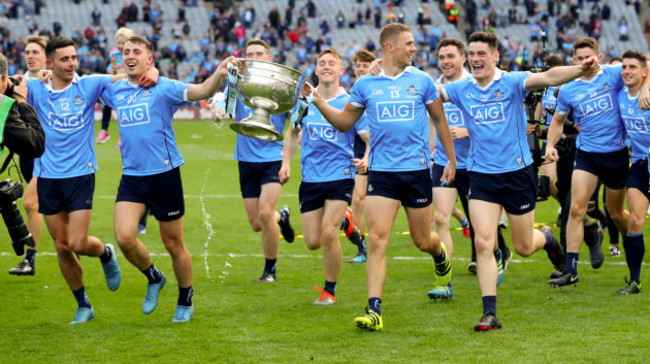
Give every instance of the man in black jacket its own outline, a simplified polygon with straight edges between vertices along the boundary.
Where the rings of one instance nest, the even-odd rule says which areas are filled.
[[[14,153],[19,155],[21,159],[31,159],[40,157],[44,153],[45,139],[45,135],[34,109],[26,102],[27,93],[26,80],[22,78],[20,83],[16,84],[8,76],[7,61],[4,55],[0,54],[0,104],[3,105],[13,104],[8,111],[2,132],[2,141],[0,144],[0,150],[8,149],[8,153],[0,153],[7,155],[0,171],[2,173],[8,164],[9,164]],[[25,270],[28,275],[34,275],[33,265],[26,264],[31,268]],[[31,171],[25,176],[28,181],[31,176]],[[3,117],[2,109],[0,106],[0,117]]]

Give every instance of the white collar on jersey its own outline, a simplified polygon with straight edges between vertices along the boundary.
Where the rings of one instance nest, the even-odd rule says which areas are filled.
[[[333,97],[324,101],[329,102],[343,95],[347,94],[347,93],[344,88],[340,87],[339,86],[339,90],[337,94]]]
[[[381,72],[377,75],[380,76],[386,77],[392,79],[396,79],[398,78],[405,73],[409,73],[413,71],[412,70],[413,66],[407,66],[403,71],[395,76],[387,76],[383,68],[381,68]]]
[[[468,72],[466,68],[463,67],[463,70],[461,75],[457,81],[463,80],[468,78],[472,78],[473,77],[470,72]],[[440,74],[435,81],[435,83],[442,85],[442,81],[444,77],[444,75]],[[452,81],[450,82],[454,82],[456,81]]]
[[[502,76],[504,72],[500,69],[496,67],[495,72],[495,73],[492,80],[484,87],[480,87],[478,84],[476,79],[472,77],[471,79],[474,84],[479,88],[484,90],[489,88],[494,82],[499,81]]]
[[[51,92],[60,92],[65,90],[71,86],[72,84],[76,84],[78,81],[79,77],[76,73],[70,85],[61,90],[54,90],[52,87],[52,80],[50,79],[45,85],[46,89]]]
[[[638,98],[640,93],[641,92],[637,92],[636,95],[630,95],[629,90],[630,89],[626,86],[624,86],[625,94],[630,100],[634,100]]]

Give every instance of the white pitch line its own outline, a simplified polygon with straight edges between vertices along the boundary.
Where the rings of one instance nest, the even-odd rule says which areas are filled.
[[[263,257],[263,254],[238,254],[234,253],[210,254],[207,252],[199,256],[206,258],[207,257],[226,257],[226,267],[231,267],[228,262],[228,258],[258,258]],[[305,259],[322,259],[322,255],[305,255],[301,254],[287,255],[281,255],[277,256],[284,259],[288,258]],[[426,255],[420,256],[403,256],[387,257],[387,259],[398,260],[431,260],[432,258]],[[548,262],[548,260],[526,259],[512,259],[509,263],[539,263]],[[627,262],[623,259],[620,261],[605,261],[604,265],[616,265],[625,266]],[[52,257],[56,256],[56,252],[40,252],[36,255],[40,257],[45,256]],[[15,253],[11,252],[0,252],[0,257],[16,257]],[[451,259],[454,261],[468,262],[472,259],[464,257],[455,257]],[[151,256],[169,257],[169,253],[150,253]],[[580,261],[579,264],[584,265],[590,265],[590,261]],[[649,262],[643,262],[642,266],[650,266]]]
[[[215,232],[210,221],[210,215],[207,213],[204,198],[204,194],[208,181],[208,177],[210,169],[210,162],[212,159],[211,155],[208,159],[208,166],[205,173],[204,183],[201,189],[200,196],[200,200],[203,217],[203,224],[208,232],[208,235],[204,244],[204,265],[206,270],[206,274],[207,278],[211,278],[209,265],[208,262],[208,251],[209,243],[211,239]]]
[[[207,195],[184,195],[184,199],[194,199],[196,198],[200,199],[204,198],[211,199],[240,199],[242,198],[241,194],[226,195],[212,194]],[[104,199],[113,200],[117,197],[114,195],[101,195],[95,194],[93,198],[95,199],[99,199],[106,200]],[[283,197],[288,197],[297,198],[299,194],[282,194]]]

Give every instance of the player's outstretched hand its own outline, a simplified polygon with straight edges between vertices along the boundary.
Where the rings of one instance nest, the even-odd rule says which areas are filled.
[[[468,137],[468,132],[466,128],[455,127],[451,127],[450,130],[451,135],[454,140],[457,139],[462,139]]]
[[[378,75],[380,72],[381,74],[381,67],[383,60],[384,59],[375,59],[369,66],[367,74],[372,75]]]
[[[138,81],[138,85],[146,88],[151,87],[157,84],[159,75],[159,70],[154,67],[150,67],[152,68],[147,69],[140,77]]]
[[[238,66],[240,65],[240,61],[239,59],[232,56],[230,56],[221,62],[218,67],[216,71],[221,77],[226,77],[230,71],[230,67],[234,66]]]
[[[355,168],[357,173],[367,173],[368,169],[368,161],[365,159],[352,158],[351,161],[355,164]]]
[[[52,71],[50,70],[45,70],[45,69],[38,72],[38,79],[45,83],[49,81],[52,77]]]
[[[279,172],[279,176],[281,184],[284,184],[288,182],[290,178],[290,165],[283,163],[281,168]]]
[[[600,69],[600,64],[598,63],[598,59],[594,57],[588,57],[581,65],[583,73],[584,74],[592,74],[598,72]]]
[[[448,163],[446,167],[444,168],[443,173],[440,180],[441,184],[441,186],[447,186],[451,184],[455,179],[456,166],[455,163]]]
[[[26,85],[26,81],[27,83],[26,77],[22,76],[23,75],[18,75],[17,78],[18,78],[20,82],[18,85],[14,85],[13,89],[14,97],[18,103],[23,102],[25,102],[28,94],[28,88]]]
[[[554,146],[551,146],[547,144],[546,149],[545,159],[547,163],[553,163],[557,161],[558,161],[559,157],[557,150]]]

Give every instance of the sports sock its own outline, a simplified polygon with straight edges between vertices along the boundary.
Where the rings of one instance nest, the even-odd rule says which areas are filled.
[[[366,254],[366,245],[365,236],[363,235],[361,235],[361,244],[357,245],[358,250],[358,254]]]
[[[498,250],[494,251],[494,255],[496,260],[497,260],[497,264],[498,262],[498,261],[502,259],[503,255],[502,254],[501,249],[496,249]]]
[[[574,275],[577,275],[577,270],[579,257],[579,253],[575,253],[567,252],[566,259],[566,270]]]
[[[34,265],[35,258],[36,256],[37,250],[33,249],[27,249],[26,252],[25,257],[24,259],[28,261],[31,265]]]
[[[85,286],[82,286],[81,288],[77,290],[72,292],[78,304],[78,307],[83,307],[90,308],[92,307],[89,301],[86,293]]]
[[[341,225],[341,229],[339,230],[344,230],[348,229],[349,225],[349,220],[346,218],[344,218]]]
[[[446,256],[445,251],[443,248],[441,251],[442,253],[438,256],[436,257],[435,255],[433,258],[435,263],[440,264],[438,263],[442,263],[446,260]]]
[[[645,250],[643,233],[633,234],[628,233],[626,238],[623,243],[625,251],[625,257],[630,273],[630,282],[635,282],[640,285],[640,273]]]
[[[265,259],[265,262],[264,271],[275,274],[276,270],[276,266],[277,258],[275,259]]]
[[[543,231],[541,232],[544,234],[545,240],[544,250],[547,250],[551,249],[552,244],[554,241],[555,240],[553,235],[551,232]]]
[[[99,256],[100,260],[102,263],[106,263],[110,261],[111,259],[111,253],[109,249],[108,249],[106,245],[104,245],[104,252]]]
[[[193,292],[192,286],[186,287],[188,288],[183,288],[179,286],[179,295],[177,303],[178,305],[187,306],[192,306],[192,297],[194,294],[194,290]]]
[[[380,315],[381,315],[381,304],[382,300],[380,298],[374,297],[372,297],[368,299],[368,306],[371,310]]]
[[[162,279],[162,273],[156,268],[155,267],[153,263],[152,264],[149,268],[148,268],[142,271],[142,272],[147,278],[150,284],[152,284],[159,283]]]
[[[336,282],[332,282],[325,280],[325,281],[323,289],[329,293],[333,295],[335,295],[336,287]]]
[[[482,297],[483,305],[483,314],[486,315],[491,313],[492,314],[496,316],[496,310],[497,296],[484,296]]]
[[[461,226],[461,227],[466,228],[464,227],[468,227],[469,223],[469,222],[466,217],[464,220],[460,222]]]
[[[508,255],[505,253],[510,251],[507,245],[506,244],[505,239],[501,230],[503,229],[499,228],[498,227],[497,232],[498,248],[499,248],[504,256]]]

